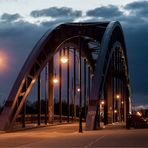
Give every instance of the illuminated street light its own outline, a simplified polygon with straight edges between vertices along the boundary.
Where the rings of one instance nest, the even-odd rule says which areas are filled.
[[[53,82],[54,84],[58,83],[58,78],[56,76],[56,72],[54,75]]]
[[[121,101],[121,104],[124,104],[124,101]]]
[[[80,88],[77,88],[77,91],[80,92]]]
[[[119,99],[120,97],[119,93],[118,95],[117,93],[116,98]]]
[[[142,115],[138,110],[136,113],[137,116],[142,116]]]
[[[117,112],[117,110],[114,110],[115,115]]]
[[[68,60],[67,55],[66,57],[65,55],[61,57],[60,61],[64,64],[68,62]]]
[[[101,105],[104,105],[105,102],[102,100],[101,103]]]
[[[63,54],[60,59],[60,60],[63,64],[67,63],[69,59],[68,58],[65,53],[65,47],[63,50]]]
[[[79,132],[82,133],[82,101],[81,86],[81,45],[80,48],[79,58],[77,58],[79,66],[78,71],[79,71],[78,74],[79,88],[77,90],[79,93],[79,99],[80,103],[79,110]],[[69,59],[65,54],[65,47],[63,51],[63,56],[61,56],[60,60],[63,64],[67,63]],[[76,54],[75,56],[77,57]]]

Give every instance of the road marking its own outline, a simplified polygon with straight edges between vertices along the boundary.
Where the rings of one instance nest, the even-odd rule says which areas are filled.
[[[105,137],[105,136],[105,135],[98,138],[97,139],[86,146],[83,148],[87,148],[90,147],[94,144],[98,142],[100,140]]]

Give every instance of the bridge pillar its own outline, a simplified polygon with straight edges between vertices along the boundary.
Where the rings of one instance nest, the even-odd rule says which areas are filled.
[[[88,130],[93,130],[98,127],[99,129],[100,125],[100,114],[99,109],[100,111],[100,105],[98,104],[98,100],[89,100],[89,104],[88,109],[86,121],[86,128],[90,129]]]
[[[109,123],[112,123],[113,117],[113,113],[112,109],[113,103],[113,99],[112,95],[113,97],[112,86],[112,72],[111,65],[110,65],[108,74],[107,76],[105,85],[104,90],[104,98],[105,102],[104,107],[104,123],[105,125]]]
[[[53,72],[54,62],[54,58],[52,58],[48,63],[48,119],[49,123],[53,123],[54,119],[54,88],[52,78],[53,80]]]

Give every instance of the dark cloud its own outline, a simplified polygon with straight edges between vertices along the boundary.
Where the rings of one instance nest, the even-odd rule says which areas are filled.
[[[92,10],[87,11],[87,16],[95,17],[99,17],[108,18],[118,17],[124,14],[119,10],[119,8],[118,7],[113,5],[108,5],[110,6],[104,6],[96,8]]]
[[[82,14],[82,12],[77,10],[74,11],[72,8],[64,7],[59,8],[55,7],[51,7],[51,8],[39,10],[36,10],[32,11],[30,15],[31,15],[31,16],[36,18],[37,17],[43,17],[43,16],[47,17],[49,16],[54,18],[55,17],[71,17],[75,18],[76,17],[80,17]]]
[[[105,6],[99,7],[92,10],[87,11],[87,16],[88,16],[92,17],[87,21],[109,21],[116,20],[120,21],[121,24],[124,32],[126,44],[127,46],[127,52],[129,65],[129,69],[131,86],[133,102],[139,104],[140,104],[140,102],[144,104],[144,103],[148,104],[148,86],[147,88],[148,81],[148,77],[147,79],[148,73],[148,68],[147,70],[148,64],[148,35],[148,17],[147,19],[148,13],[148,2],[146,1],[142,1],[140,2],[134,2],[126,5],[124,8],[126,11],[130,11],[128,15],[126,15],[119,10],[118,7],[110,5],[109,7]]]
[[[137,2],[133,2],[128,4],[124,6],[125,9],[130,10],[140,10],[148,8],[148,1],[135,1]]]
[[[3,51],[8,56],[7,67],[7,71],[5,71],[5,76],[0,70],[0,93],[3,93],[3,99],[6,99],[9,94],[13,84],[19,72],[27,57],[33,48],[36,43],[46,31],[48,29],[47,28],[42,26],[38,26],[34,24],[31,24],[27,22],[21,21],[13,23],[7,23],[1,22],[0,25],[0,51]]]
[[[132,94],[133,102],[139,104],[142,102],[148,104],[148,86],[147,88],[148,80],[148,68],[147,70],[148,64],[148,32],[148,21],[147,14],[143,13],[148,10],[147,4],[146,0],[145,2],[141,1],[142,2],[137,2],[128,4],[123,8],[127,11],[130,11],[129,15],[125,15],[122,11],[120,11],[118,7],[112,5],[99,7],[92,10],[87,11],[86,16],[90,16],[90,19],[85,21],[108,21],[116,20],[120,21],[123,28],[124,33],[126,42],[129,65],[130,78],[132,89]],[[10,69],[8,73],[6,78],[0,77],[0,90],[2,93],[9,94],[12,85],[16,78],[19,71],[27,57],[31,51],[35,44],[48,29],[52,28],[56,25],[66,22],[71,22],[82,15],[81,11],[76,11],[70,8],[66,8],[64,7],[60,8],[54,7],[50,7],[52,8],[47,9],[32,11],[31,16],[35,17],[50,16],[54,18],[54,21],[45,21],[38,25],[22,21],[21,20],[16,22],[14,21],[20,18],[21,19],[19,14],[14,17],[13,19],[6,16],[10,16],[12,14],[3,14],[1,18],[6,21],[0,22],[0,50],[3,48],[9,54],[10,60]]]
[[[129,10],[130,10],[132,14],[137,16],[138,17],[148,17],[148,1],[136,1],[138,2],[134,2],[127,4],[124,8],[124,9]]]
[[[33,24],[26,21],[20,20],[16,22],[9,19],[6,20],[8,21],[1,21],[0,24],[0,52],[2,49],[5,53],[9,53],[8,57],[9,57],[8,65],[7,74],[6,76],[0,74],[0,94],[3,94],[2,99],[6,99],[19,72],[27,57],[30,53],[33,48],[37,42],[47,30],[48,30],[55,27],[57,25],[64,22],[71,21],[71,23],[74,19],[71,17],[67,17],[63,18],[58,18],[54,20],[56,21],[49,21],[41,22],[40,25]],[[1,99],[0,102],[2,101]]]
[[[148,94],[146,94],[134,92],[132,95],[132,104],[134,107],[137,106],[142,106],[140,105],[144,106],[148,106],[147,97],[148,99]]]
[[[11,22],[19,19],[20,17],[21,19],[21,15],[17,14],[19,13],[13,14],[4,13],[1,17],[1,19],[7,22]]]
[[[137,92],[141,93],[146,94],[148,95],[148,88],[146,87],[148,83],[147,74],[148,76],[148,69],[146,68],[148,65],[148,57],[147,59],[148,53],[148,49],[147,51],[148,44],[147,39],[148,41],[148,29],[146,24],[144,25],[142,25],[136,28],[134,28],[131,26],[125,27],[127,26],[123,26],[126,41],[127,49],[127,53],[128,53],[130,76],[132,87],[133,92]]]

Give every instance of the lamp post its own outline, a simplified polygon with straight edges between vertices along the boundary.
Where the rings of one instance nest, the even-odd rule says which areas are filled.
[[[54,85],[55,84],[59,82],[57,76],[56,75],[56,71],[54,74],[53,81]]]
[[[82,78],[81,73],[81,67],[82,63],[81,58],[81,39],[79,36],[79,46],[80,44],[79,48],[80,52],[79,50],[79,86],[80,90],[79,99],[80,103],[79,101],[79,132],[82,133],[82,81],[80,80],[82,80],[81,76]]]
[[[78,60],[78,66],[79,64],[78,71],[78,85],[79,85],[77,90],[79,93],[79,131],[81,134],[82,130],[82,90],[81,92],[82,88],[82,86],[81,82],[82,84],[81,79],[81,63],[82,65],[81,60],[81,44],[80,42],[79,57],[77,58]],[[68,58],[65,56],[65,52],[64,50],[64,55],[62,56],[61,56],[60,60],[63,64],[67,63],[69,59],[68,60],[69,56]],[[76,57],[75,51],[74,54]],[[74,76],[75,78],[75,75]]]

